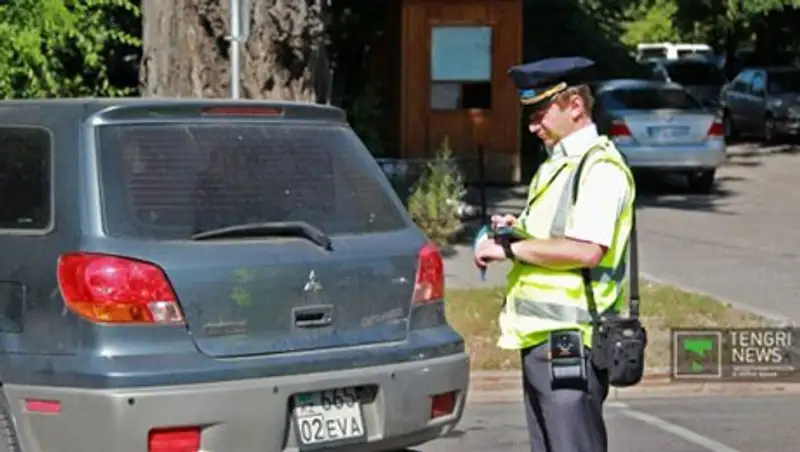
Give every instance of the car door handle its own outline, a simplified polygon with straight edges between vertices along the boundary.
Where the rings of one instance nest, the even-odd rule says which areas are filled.
[[[301,307],[293,309],[294,326],[298,328],[315,328],[328,326],[332,324],[333,306],[329,305],[316,305],[318,306]]]

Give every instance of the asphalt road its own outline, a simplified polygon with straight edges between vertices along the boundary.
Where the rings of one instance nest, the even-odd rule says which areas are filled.
[[[800,436],[797,431],[797,414],[800,410],[800,398],[789,398],[778,396],[763,396],[751,398],[713,397],[632,400],[624,403],[610,402],[605,409],[609,435],[609,450],[616,452],[784,452],[799,450]],[[419,452],[529,452],[522,404],[472,404],[467,407],[462,422],[446,437],[413,449]]]
[[[702,196],[681,193],[680,189],[646,190],[640,198],[640,230],[642,270],[659,279],[710,293],[722,298],[746,304],[758,311],[778,315],[792,321],[800,321],[798,264],[800,257],[800,145],[765,148],[752,144],[729,146],[730,160],[718,173],[719,181],[715,193]]]

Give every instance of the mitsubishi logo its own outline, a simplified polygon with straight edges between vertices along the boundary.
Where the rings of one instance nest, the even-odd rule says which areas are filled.
[[[303,289],[307,293],[315,293],[321,291],[323,288],[320,282],[316,278],[315,271],[311,270],[309,274],[308,280]]]

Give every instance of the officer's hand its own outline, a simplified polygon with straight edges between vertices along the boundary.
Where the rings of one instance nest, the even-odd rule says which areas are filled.
[[[499,261],[505,260],[506,258],[505,254],[501,246],[494,240],[483,240],[476,248],[474,254],[474,261],[476,266],[480,268],[484,268],[488,266],[489,263]]]
[[[517,223],[517,218],[512,215],[493,215],[491,218],[492,229],[497,229],[503,227],[508,227],[513,226]]]

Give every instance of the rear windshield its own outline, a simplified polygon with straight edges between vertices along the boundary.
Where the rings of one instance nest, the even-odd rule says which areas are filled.
[[[683,62],[679,63],[667,65],[666,69],[672,81],[685,85],[695,85],[720,86],[725,83],[725,78],[722,72],[715,65],[702,62]]]
[[[768,77],[769,83],[769,91],[775,93],[796,93],[800,92],[800,71],[788,71],[784,72],[778,72],[770,73]]]
[[[644,110],[667,109],[689,110],[702,108],[701,104],[684,90],[676,88],[638,88],[634,89],[618,89],[606,92],[602,94],[600,100],[605,108],[611,110]]]
[[[213,124],[180,124],[103,126],[99,133],[99,149],[107,234],[154,239],[188,239],[195,233],[240,224],[258,222],[306,221],[328,234],[353,234],[383,232],[408,227],[395,196],[379,178],[385,177],[351,129],[339,126],[268,124],[217,123]]]

